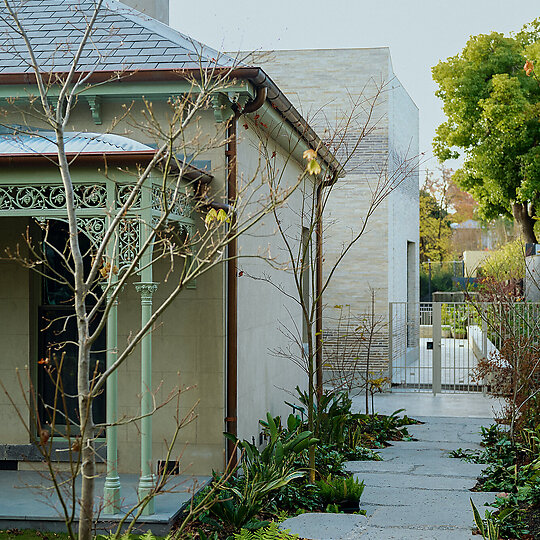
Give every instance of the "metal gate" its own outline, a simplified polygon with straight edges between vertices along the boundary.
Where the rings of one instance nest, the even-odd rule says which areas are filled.
[[[390,303],[389,318],[389,369],[393,391],[427,391],[435,393],[448,392],[482,392],[484,388],[483,381],[476,380],[474,372],[479,359],[486,357],[496,347],[489,341],[486,323],[479,314],[478,309],[465,302],[456,302],[406,303]]]

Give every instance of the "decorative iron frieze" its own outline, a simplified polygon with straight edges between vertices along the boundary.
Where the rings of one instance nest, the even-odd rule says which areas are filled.
[[[121,185],[116,185],[116,203],[118,208],[122,207],[126,202],[131,194],[133,189],[133,185],[129,184],[125,184]],[[140,207],[141,192],[139,191],[136,195],[134,200],[131,205],[128,209],[139,209]]]
[[[77,223],[78,229],[84,232],[88,237],[94,246],[97,247],[99,246],[103,239],[105,231],[105,219],[101,217],[77,217]]]
[[[178,193],[174,196],[175,191],[172,189],[166,189],[166,197],[164,201],[163,190],[159,187],[153,185],[152,192],[152,210],[159,212],[163,212],[168,209],[170,215],[174,216],[187,218],[191,216],[192,208],[189,198],[183,193]]]
[[[0,210],[55,210],[64,209],[66,204],[66,197],[64,188],[60,185],[36,185],[32,186],[24,185],[14,185],[10,186],[0,186]],[[79,184],[74,186],[75,207],[83,209],[106,208],[107,192],[105,185],[97,184]]]
[[[129,266],[138,253],[140,248],[140,225],[138,219],[123,219],[119,225],[119,267],[122,268]]]

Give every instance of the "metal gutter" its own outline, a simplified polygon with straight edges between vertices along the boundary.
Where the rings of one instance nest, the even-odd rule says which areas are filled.
[[[344,177],[344,172],[339,162],[318,136],[279,88],[265,72],[260,67],[247,67],[229,68],[219,67],[212,70],[218,77],[226,75],[232,79],[247,79],[258,88],[266,88],[266,97],[276,111],[290,124],[301,138],[305,140],[309,147],[315,150],[331,171],[333,176],[337,170],[339,177]],[[88,84],[111,82],[119,83],[124,82],[150,82],[177,81],[181,79],[190,79],[201,80],[201,68],[175,69],[148,69],[130,70],[120,73],[116,71],[96,71],[89,75]],[[0,85],[19,84],[36,84],[35,73],[1,73],[0,78]],[[48,84],[62,79],[66,73],[57,72],[44,74],[43,78]],[[86,74],[84,73],[77,73],[75,79]],[[99,94],[99,87],[95,90]]]

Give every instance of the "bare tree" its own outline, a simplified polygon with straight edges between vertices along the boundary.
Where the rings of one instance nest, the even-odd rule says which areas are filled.
[[[154,325],[187,284],[231,258],[226,248],[284,202],[310,172],[308,168],[284,188],[265,155],[252,178],[244,178],[232,200],[226,193],[213,193],[206,185],[208,174],[196,167],[197,159],[212,150],[225,148],[229,141],[227,127],[213,135],[204,134],[198,126],[199,115],[211,106],[213,99],[230,88],[232,67],[225,69],[218,67],[219,59],[209,66],[201,60],[199,71],[188,79],[191,88],[179,97],[169,100],[169,118],[165,125],[155,112],[151,102],[143,101],[142,113],[129,104],[103,133],[111,132],[121,121],[144,132],[156,142],[156,147],[136,169],[112,166],[104,159],[102,173],[108,181],[116,182],[114,173],[120,171],[129,181],[122,185],[122,198],[107,206],[105,225],[98,238],[88,247],[82,240],[84,231],[79,220],[79,196],[72,172],[81,151],[71,152],[68,127],[81,96],[93,86],[107,84],[110,79],[96,81],[95,72],[79,71],[80,61],[88,47],[92,47],[94,25],[104,2],[97,0],[68,67],[60,74],[42,66],[13,1],[3,0],[3,17],[13,34],[23,40],[37,95],[28,95],[28,102],[20,106],[14,99],[6,110],[6,116],[22,118],[19,126],[12,129],[13,138],[36,137],[54,145],[56,163],[61,179],[61,195],[67,223],[67,245],[60,246],[50,239],[50,223],[46,220],[41,224],[43,240],[39,242],[28,230],[24,237],[25,250],[13,249],[7,254],[9,258],[57,282],[71,292],[65,304],[73,307],[73,314],[48,323],[63,328],[72,320],[76,325],[76,340],[69,344],[62,340],[50,344],[51,357],[45,359],[56,398],[48,404],[34,391],[28,405],[29,410],[44,407],[50,420],[47,426],[41,426],[39,443],[45,459],[50,463],[50,443],[59,416],[63,416],[68,427],[64,435],[74,453],[69,483],[75,503],[74,478],[81,477],[80,507],[78,539],[91,539],[95,517],[96,437],[105,430],[113,429],[123,422],[139,420],[143,430],[148,430],[152,415],[164,403],[157,403],[150,387],[142,389],[141,414],[136,418],[107,418],[106,422],[95,422],[92,406],[138,345],[145,351],[151,346],[150,337]],[[115,312],[120,292],[130,279],[141,276],[138,287],[150,306],[154,287],[151,268],[158,260],[168,264],[169,293],[152,309],[143,310],[140,327],[133,329],[125,348],[107,343],[107,366],[92,361],[99,339]],[[68,395],[62,387],[63,350],[68,345],[75,347],[77,356],[77,394]],[[129,255],[121,263],[119,254],[126,230],[135,227],[141,232],[139,242],[129,247]],[[137,517],[162,487],[160,482],[150,484],[140,497]],[[73,503],[63,508],[70,537],[76,538],[72,527],[74,507]],[[197,217],[191,227],[180,224],[173,217],[186,212]],[[68,417],[65,400],[77,398],[76,417]],[[135,208],[148,209],[151,204],[158,214],[133,213]],[[50,468],[58,496],[62,498],[62,487]],[[30,127],[29,118],[47,127],[36,131]],[[187,420],[178,419],[174,439]],[[61,272],[51,262],[51,257],[60,260]],[[160,179],[157,189],[153,179],[157,173]],[[25,423],[30,435],[35,426]],[[130,76],[117,72],[115,79]]]
[[[325,261],[325,270],[323,276],[323,234],[327,234],[333,224],[326,222],[325,213],[335,191],[339,189],[339,171],[322,175],[314,191],[304,192],[300,217],[304,226],[302,235],[284,226],[280,216],[281,208],[276,206],[273,211],[277,232],[284,245],[283,252],[274,259],[285,265],[295,281],[294,293],[290,293],[279,283],[274,282],[267,276],[250,276],[266,281],[299,304],[302,312],[303,328],[283,324],[291,341],[291,346],[274,352],[278,355],[290,359],[303,369],[307,376],[308,400],[308,430],[315,431],[314,408],[316,399],[323,394],[323,297],[339,267],[355,245],[361,241],[375,212],[394,190],[418,168],[418,156],[404,156],[392,167],[387,160],[377,172],[375,181],[368,185],[369,197],[363,217],[356,223],[351,223],[349,237],[343,239],[340,251],[332,262]],[[324,135],[325,143],[340,159],[343,173],[366,137],[377,127],[375,111],[386,89],[385,83],[378,85],[372,95],[351,96],[351,108],[334,127],[329,122]],[[321,173],[315,151],[306,151],[304,157],[308,163],[308,169],[314,173]],[[282,181],[279,171],[269,171],[268,175],[272,183],[277,186]],[[315,479],[315,449],[310,448],[311,481]],[[263,150],[267,158],[271,158],[271,150],[263,144]]]

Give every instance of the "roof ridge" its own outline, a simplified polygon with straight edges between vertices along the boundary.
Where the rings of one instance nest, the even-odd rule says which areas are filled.
[[[219,60],[223,58],[231,62],[236,62],[235,59],[224,53],[216,50],[200,42],[160,21],[142,13],[135,9],[117,0],[104,0],[103,5],[106,9],[124,17],[169,41],[174,45],[183,47],[189,50],[198,56],[205,56],[209,59],[215,61],[217,66]]]

